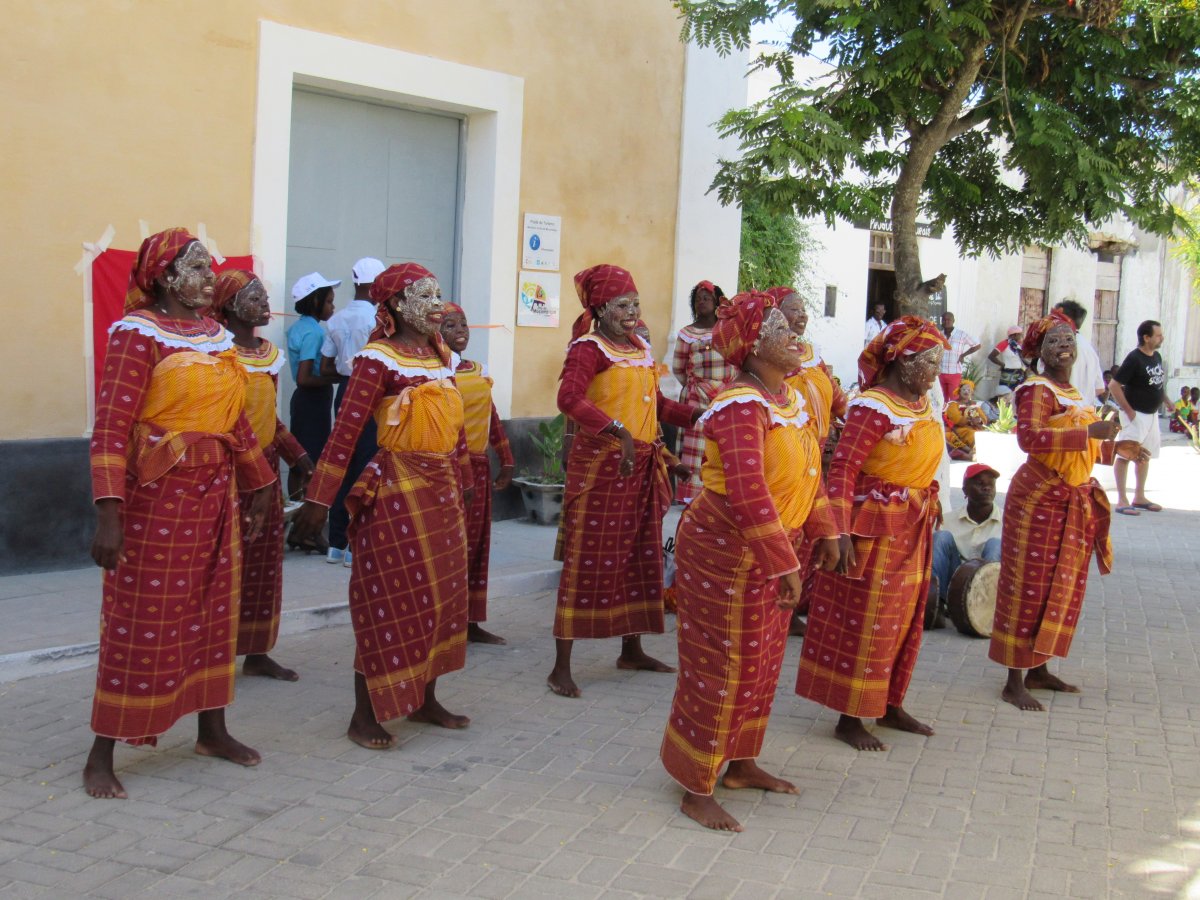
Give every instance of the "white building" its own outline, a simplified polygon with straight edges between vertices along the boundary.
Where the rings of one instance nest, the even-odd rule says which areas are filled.
[[[1161,322],[1166,336],[1161,352],[1169,372],[1168,395],[1175,398],[1181,385],[1200,385],[1200,292],[1194,291],[1189,273],[1172,255],[1169,241],[1143,232],[1124,219],[1110,222],[1090,233],[1091,250],[1064,246],[1027,248],[1023,254],[973,258],[961,256],[951,231],[941,233],[919,223],[921,268],[925,278],[946,273],[946,291],[934,300],[934,312],[948,310],[956,316],[956,326],[979,339],[983,347],[975,356],[983,366],[987,377],[984,394],[995,384],[996,368],[986,362],[988,351],[1002,340],[1009,325],[1026,323],[1044,314],[1058,301],[1074,298],[1090,312],[1082,330],[1094,343],[1105,366],[1117,364],[1137,345],[1136,326],[1147,318]],[[895,281],[889,222],[858,225],[841,222],[830,228],[819,218],[807,222],[821,248],[811,262],[811,282],[825,287],[809,298],[812,311],[808,331],[835,372],[847,384],[855,380],[865,321],[874,302],[885,302],[892,317]],[[751,102],[765,98],[775,76],[773,70],[751,74],[748,94]],[[797,60],[796,70],[818,77],[824,65],[819,60]]]

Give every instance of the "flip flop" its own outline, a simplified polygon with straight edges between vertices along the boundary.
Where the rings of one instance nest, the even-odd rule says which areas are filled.
[[[1125,506],[1119,506],[1115,508],[1115,512],[1122,515],[1131,516],[1139,516],[1140,512],[1131,505],[1127,505]]]
[[[1160,512],[1163,508],[1161,505],[1151,502],[1145,503],[1136,503],[1132,504],[1135,509],[1144,510],[1152,512]]]

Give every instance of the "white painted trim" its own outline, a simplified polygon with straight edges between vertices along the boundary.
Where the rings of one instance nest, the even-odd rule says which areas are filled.
[[[714,125],[729,109],[746,106],[748,50],[721,57],[714,49],[688,44],[685,50],[678,194],[676,219],[671,326],[666,356],[669,360],[676,330],[692,321],[689,300],[691,288],[702,279],[712,280],[731,297],[736,290],[740,247],[741,207],[722,207],[714,193],[708,193],[720,159],[736,157],[738,149],[736,140],[720,138]]]
[[[472,358],[483,360],[497,377],[492,396],[502,417],[511,414],[519,231],[519,201],[524,82],[523,78],[262,20],[260,24],[259,60],[252,213],[252,248],[278,313],[289,295],[285,285],[292,88],[298,84],[324,88],[349,97],[368,98],[401,107],[458,114],[465,118],[464,193],[461,226],[460,301],[474,321],[504,326],[472,333]],[[276,318],[265,334],[282,346],[282,326]]]

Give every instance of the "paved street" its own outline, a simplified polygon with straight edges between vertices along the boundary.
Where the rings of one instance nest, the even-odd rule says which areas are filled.
[[[118,747],[117,768],[133,800],[92,801],[80,789],[94,668],[40,675],[0,684],[0,896],[21,897],[737,897],[995,898],[1200,897],[1200,666],[1199,555],[1200,459],[1178,446],[1152,476],[1163,514],[1113,518],[1117,572],[1091,581],[1083,624],[1069,660],[1058,668],[1085,693],[1053,697],[1048,714],[1023,713],[997,700],[1002,672],[986,660],[986,644],[946,629],[928,635],[906,706],[938,729],[933,738],[888,733],[889,752],[858,754],[830,737],[835,716],[791,693],[800,643],[793,639],[761,762],[801,786],[799,796],[740,795],[718,789],[718,796],[747,827],[742,835],[708,833],[676,813],[679,793],[658,765],[657,750],[674,683],[671,677],[615,670],[617,642],[581,642],[575,650],[582,700],[554,698],[543,685],[550,665],[553,594],[543,589],[493,601],[491,627],[511,640],[505,648],[471,646],[466,670],[442,679],[438,697],[474,721],[461,733],[397,721],[398,749],[368,752],[343,738],[350,706],[352,635],[347,624],[285,635],[276,656],[302,673],[298,685],[241,679],[229,722],[238,736],[264,753],[261,766],[247,770],[191,753],[192,720],[181,722],[154,750]],[[0,580],[0,655],[71,643],[85,613],[94,640],[95,605],[82,607],[94,571]],[[553,530],[506,522],[500,549],[515,576],[544,581]],[[333,602],[342,569],[292,556],[287,563],[289,590],[309,589],[307,605]],[[674,659],[672,618],[666,635],[646,639],[649,651]],[[82,609],[69,615],[53,608],[74,590]]]

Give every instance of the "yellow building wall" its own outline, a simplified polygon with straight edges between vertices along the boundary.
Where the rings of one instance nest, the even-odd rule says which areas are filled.
[[[95,241],[110,222],[116,229],[115,247],[137,249],[140,219],[152,230],[203,222],[226,254],[250,253],[258,25],[262,19],[524,77],[521,210],[562,215],[562,323],[558,329],[516,328],[513,416],[551,415],[563,353],[578,306],[570,276],[598,261],[622,264],[635,275],[658,357],[667,349],[679,159],[684,54],[674,10],[666,0],[465,0],[451,3],[363,0],[52,0],[8,5],[5,13],[6,53],[0,56],[0,157],[4,162],[0,255],[4,262],[6,320],[0,343],[10,376],[0,397],[0,440],[79,436],[87,427],[82,278],[73,271],[85,241]]]

